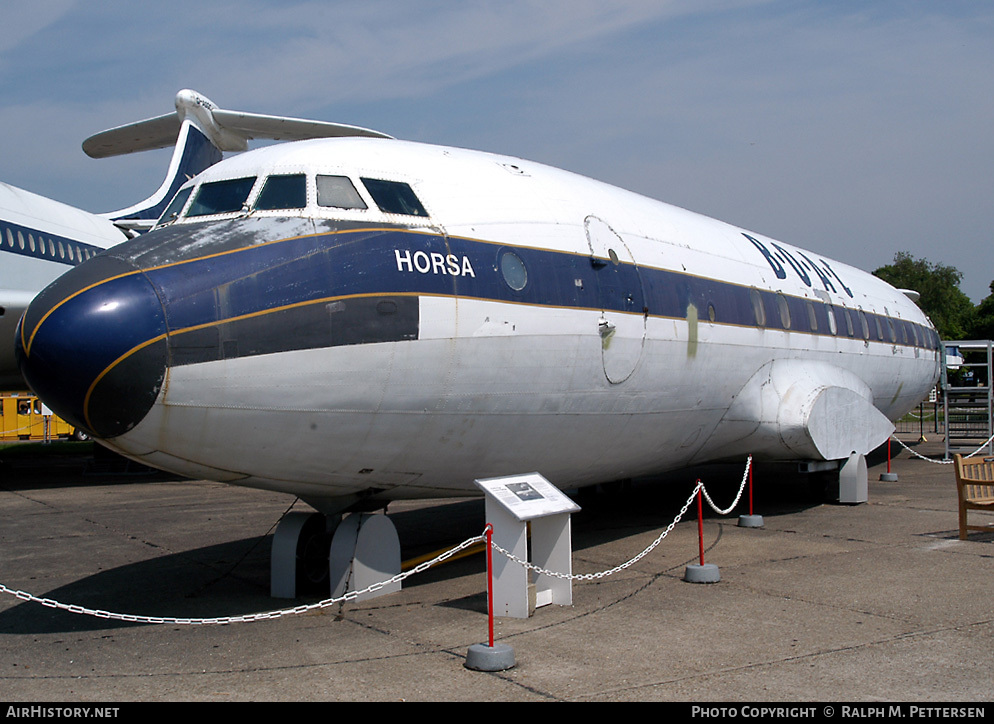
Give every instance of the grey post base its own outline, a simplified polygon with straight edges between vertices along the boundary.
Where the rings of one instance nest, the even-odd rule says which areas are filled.
[[[513,648],[506,644],[496,643],[492,648],[486,644],[474,644],[469,648],[464,666],[469,669],[480,671],[503,671],[514,667],[516,663]]]
[[[701,565],[693,564],[687,566],[683,581],[694,583],[715,583],[720,581],[720,574],[717,566],[713,564],[705,564]]]

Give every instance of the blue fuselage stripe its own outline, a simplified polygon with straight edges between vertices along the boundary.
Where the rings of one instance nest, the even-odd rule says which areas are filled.
[[[586,255],[515,246],[406,230],[378,228],[319,234],[275,241],[146,269],[144,273],[158,290],[165,306],[170,336],[264,314],[353,297],[441,296],[470,298],[545,307],[585,309],[682,319],[694,314],[703,322],[877,341],[895,345],[935,349],[940,344],[933,330],[922,325],[823,302],[667,270],[594,259]],[[513,289],[502,273],[503,256],[512,251],[523,263],[527,279],[520,290]]]

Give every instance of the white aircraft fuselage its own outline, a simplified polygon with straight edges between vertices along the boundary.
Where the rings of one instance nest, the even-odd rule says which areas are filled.
[[[631,477],[717,459],[837,460],[873,449],[887,439],[896,420],[926,396],[940,373],[939,339],[926,317],[904,294],[867,273],[814,253],[584,177],[516,158],[382,138],[338,138],[295,142],[251,151],[222,161],[187,183],[159,226],[80,265],[41,293],[24,316],[18,339],[21,370],[51,408],[125,456],[177,473],[297,494],[320,509],[337,510],[347,501],[466,495],[475,479],[536,471],[563,488]]]
[[[15,363],[13,341],[17,322],[36,293],[72,267],[128,237],[108,219],[0,182],[0,341],[0,390],[24,390],[26,386]]]

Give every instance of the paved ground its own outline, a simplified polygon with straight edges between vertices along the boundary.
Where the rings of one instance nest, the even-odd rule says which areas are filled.
[[[487,637],[484,560],[478,553],[409,579],[402,592],[372,601],[257,622],[204,626],[122,623],[44,607],[0,593],[0,700],[40,702],[395,700],[556,701],[811,701],[990,702],[994,653],[994,534],[978,534],[959,542],[952,466],[924,462],[901,450],[893,463],[898,483],[878,481],[887,463],[871,460],[869,503],[853,506],[812,502],[802,478],[779,466],[756,467],[756,512],[764,516],[764,529],[739,528],[736,515],[704,518],[706,561],[718,566],[722,581],[713,585],[684,583],[686,564],[697,562],[697,523],[681,522],[659,547],[632,567],[596,582],[575,583],[573,607],[543,607],[530,619],[497,619],[496,639],[513,647],[518,666],[503,673],[479,673],[462,666],[469,647]],[[294,500],[273,493],[92,468],[85,455],[0,453],[0,585],[85,608],[167,617],[219,617],[270,610],[286,605],[268,597],[271,529]],[[631,558],[656,538],[672,519],[700,476],[719,505],[732,500],[743,466],[713,467],[634,486],[631,490],[578,497],[584,511],[573,518],[574,573],[607,570]],[[406,559],[479,535],[485,525],[481,501],[391,505]],[[925,455],[941,457],[942,441],[916,446]]]

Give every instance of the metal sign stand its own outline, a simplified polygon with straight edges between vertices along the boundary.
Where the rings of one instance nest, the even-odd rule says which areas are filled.
[[[537,567],[569,576],[571,572],[571,537],[570,514],[581,510],[576,504],[538,473],[477,480],[475,484],[484,491],[487,522],[493,526],[493,542],[522,561],[527,561]],[[536,573],[534,583],[534,598],[529,600],[529,571],[523,565],[504,556],[495,556],[493,570],[493,597],[494,615],[526,619],[534,608],[550,604],[572,605],[572,584],[569,578]],[[531,553],[529,557],[528,534],[531,530]]]

